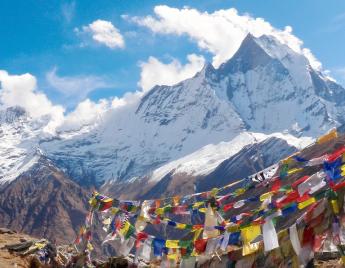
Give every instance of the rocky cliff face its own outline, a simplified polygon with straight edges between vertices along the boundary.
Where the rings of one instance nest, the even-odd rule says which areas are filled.
[[[78,228],[83,224],[88,208],[87,202],[89,193],[67,177],[62,171],[57,168],[48,160],[41,156],[38,162],[12,182],[3,186],[0,190],[0,225],[12,228],[18,231],[28,233],[37,237],[45,237],[58,243],[70,243],[75,239]]]

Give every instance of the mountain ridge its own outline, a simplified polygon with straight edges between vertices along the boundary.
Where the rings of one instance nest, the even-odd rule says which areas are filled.
[[[166,164],[189,155],[207,145],[230,141],[242,133],[255,132],[269,134],[277,132],[291,134],[297,137],[307,136],[315,138],[333,127],[343,123],[342,114],[344,110],[341,104],[345,101],[345,90],[318,71],[312,69],[307,59],[294,51],[271,36],[262,36],[258,38],[248,34],[233,57],[216,69],[208,62],[201,70],[191,78],[172,86],[156,86],[131,105],[116,109],[110,109],[97,124],[97,126],[73,132],[62,132],[55,136],[42,136],[38,126],[43,122],[23,124],[24,129],[28,125],[32,128],[27,137],[19,137],[20,145],[25,140],[26,147],[18,153],[10,154],[6,159],[14,159],[20,154],[33,158],[37,149],[52,160],[69,176],[80,183],[96,181],[100,184],[109,180],[122,181],[144,176],[150,176],[158,169]],[[7,129],[1,133],[9,131],[8,138],[13,133]],[[2,128],[11,124],[4,122]],[[5,171],[0,180],[4,181]]]

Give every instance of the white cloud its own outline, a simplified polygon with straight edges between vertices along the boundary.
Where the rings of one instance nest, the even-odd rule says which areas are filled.
[[[60,105],[56,105],[51,102],[45,94],[37,89],[37,82],[36,77],[28,73],[19,75],[12,75],[4,70],[0,70],[0,109],[4,109],[13,106],[22,106],[34,120],[38,120],[45,123],[43,131],[50,134],[54,134],[58,131],[67,131],[78,130],[85,126],[93,127],[100,122],[103,116],[110,110],[123,109],[138,102],[144,93],[141,91],[127,93],[121,98],[116,97],[112,99],[102,99],[97,102],[86,99],[80,102],[73,111],[65,114],[65,109]]]
[[[103,99],[96,103],[88,99],[86,99],[78,104],[76,108],[72,112],[67,115],[58,130],[62,131],[75,130],[81,128],[82,126],[94,124],[95,122],[99,122],[102,116],[107,111],[111,108],[111,103],[107,100]]]
[[[141,76],[140,80],[138,84],[145,92],[151,88],[156,85],[172,85],[191,77],[197,72],[201,70],[205,62],[204,57],[193,54],[187,56],[188,64],[182,65],[177,59],[173,59],[170,63],[166,64],[163,63],[154,57],[149,57],[148,61],[140,63],[141,71]]]
[[[125,44],[124,38],[123,37],[120,32],[111,22],[103,20],[98,19],[87,26],[83,26],[81,31],[77,28],[76,27],[75,31],[78,35],[83,34],[91,34],[93,40],[108,47],[112,49],[119,47],[120,48],[124,48]]]
[[[84,99],[88,94],[94,90],[101,88],[111,88],[111,83],[107,82],[105,78],[99,76],[89,75],[65,76],[59,76],[57,73],[57,68],[53,68],[52,70],[46,73],[46,79],[49,85],[64,95],[68,97],[73,97],[79,100]]]
[[[139,102],[144,93],[143,91],[137,91],[135,92],[130,92],[126,93],[123,97],[115,97],[111,99],[102,99],[97,102],[94,102],[88,99],[80,102],[74,110],[65,116],[64,120],[61,124],[57,129],[59,131],[68,131],[79,130],[84,126],[93,128],[102,122],[103,118],[108,115],[112,111],[119,114],[127,110],[131,107]]]
[[[137,17],[125,17],[125,19],[133,21],[139,25],[147,27],[155,33],[166,34],[186,35],[196,42],[200,48],[210,52],[214,55],[213,60],[213,65],[217,67],[226,60],[230,59],[237,50],[245,36],[250,32],[257,37],[264,35],[272,35],[277,38],[280,42],[287,45],[295,51],[306,56],[314,68],[319,69],[321,65],[311,53],[309,50],[303,48],[303,42],[298,38],[292,34],[292,29],[289,25],[283,30],[276,29],[268,22],[261,18],[254,18],[248,14],[239,15],[236,9],[219,10],[212,13],[203,12],[187,7],[180,9],[162,5],[154,7],[155,16]]]
[[[28,73],[20,75],[11,75],[7,72],[3,70],[0,70],[0,80],[1,84],[0,91],[0,100],[2,108],[6,108],[12,106],[21,106],[28,112],[31,117],[35,118],[39,118],[43,116],[50,116],[50,123],[45,127],[45,131],[52,133],[55,129],[63,120],[64,108],[59,105],[55,105],[49,100],[45,94],[37,90],[37,82],[35,77]]]

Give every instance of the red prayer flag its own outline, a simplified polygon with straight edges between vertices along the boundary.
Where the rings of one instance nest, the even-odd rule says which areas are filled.
[[[300,203],[305,201],[309,199],[310,197],[311,196],[307,193],[304,194],[304,195],[297,198],[297,202]]]
[[[304,176],[302,177],[294,182],[293,182],[291,186],[293,187],[291,188],[296,188],[297,186],[305,181],[310,177],[308,176]]]
[[[281,187],[281,182],[279,178],[276,178],[274,182],[273,183],[271,190],[273,192],[274,192],[278,191]]]
[[[320,251],[327,236],[326,234],[317,234],[319,235],[315,235],[314,243],[313,246],[313,250],[314,252],[318,252]]]
[[[224,206],[223,208],[224,212],[225,212],[232,208],[234,204],[234,202],[230,203],[229,203],[225,205]]]
[[[143,232],[139,232],[138,234],[137,232],[136,243],[135,241],[136,248],[139,248],[140,244],[141,241],[146,239],[148,238],[148,234]]]
[[[335,192],[336,191],[340,189],[345,187],[345,181],[340,183],[339,183],[333,186],[332,188]]]
[[[277,207],[280,208],[284,206],[285,205],[297,200],[299,197],[299,193],[297,191],[293,191],[289,193],[286,197],[287,198],[285,198],[279,202],[276,202]]]
[[[203,253],[205,251],[207,243],[207,239],[199,239],[195,241],[194,244],[195,251],[199,254]]]
[[[328,162],[332,162],[334,161],[343,154],[345,153],[345,146],[342,146],[330,155],[328,157]]]
[[[314,237],[314,233],[313,228],[309,227],[308,227],[304,229],[302,242],[302,246],[305,246],[309,244],[313,245]]]

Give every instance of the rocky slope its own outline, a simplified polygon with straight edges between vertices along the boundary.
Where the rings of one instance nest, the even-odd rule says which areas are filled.
[[[88,198],[89,192],[82,188],[77,184],[69,179],[64,173],[57,168],[48,160],[41,156],[38,162],[12,182],[6,185],[0,189],[0,225],[7,227],[39,237],[45,237],[58,243],[70,243],[75,239],[78,228],[83,224],[88,208]]]

